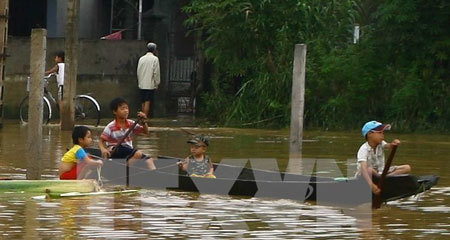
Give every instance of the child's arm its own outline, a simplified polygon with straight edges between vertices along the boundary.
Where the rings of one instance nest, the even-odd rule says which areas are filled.
[[[103,139],[101,137],[98,144],[98,145],[101,151],[103,159],[104,158],[106,158],[110,157],[110,153],[111,154],[107,148],[106,149],[106,145]]]
[[[153,78],[155,81],[156,89],[157,89],[160,83],[160,72],[159,59],[157,59],[155,63],[154,71],[152,80]]]
[[[186,171],[187,171],[187,170],[189,163],[189,159],[187,156],[183,162],[179,162],[178,164],[181,170]]]
[[[103,161],[101,160],[97,160],[91,159],[87,154],[83,159],[86,163],[87,165],[91,166],[95,166],[99,167],[103,166]]]
[[[45,75],[47,75],[53,73],[57,73],[59,69],[58,65],[56,64],[54,67],[47,71],[45,71]]]
[[[86,165],[82,168],[80,172],[77,172],[77,179],[84,179],[88,177],[90,171],[89,170],[93,167],[99,167],[103,166],[103,162],[101,160],[97,160],[91,159],[88,155],[83,149],[79,149],[76,154],[78,162],[81,160],[82,162],[83,160]]]
[[[213,175],[214,173],[214,169],[211,159],[209,159],[209,163],[210,167],[209,172],[208,171],[207,175]]]
[[[399,139],[394,139],[391,143],[387,143],[384,148],[387,149],[392,149],[392,146],[397,146],[401,144],[399,143],[401,143]]]
[[[371,187],[372,191],[375,195],[378,195],[380,192],[380,190],[377,185],[373,183],[372,178],[372,177],[369,173],[366,161],[362,161],[361,163],[360,161],[361,171],[364,178],[367,182],[370,187]]]
[[[146,134],[147,135],[149,131],[148,130],[147,118],[146,114],[142,112],[138,112],[138,117],[142,119],[143,119],[143,125],[142,123],[143,129],[142,133]]]

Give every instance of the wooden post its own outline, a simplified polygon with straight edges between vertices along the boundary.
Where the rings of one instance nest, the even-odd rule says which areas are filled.
[[[3,86],[5,72],[4,74],[5,64],[6,50],[8,34],[8,26],[9,0],[1,0],[0,3],[0,128],[2,127],[3,111],[3,105],[4,88]]]
[[[79,43],[78,35],[79,37],[79,22],[80,0],[68,0],[67,3],[68,7],[67,10],[67,14],[65,38],[65,67],[64,92],[63,105],[61,115],[61,130],[72,130],[74,126],[74,110],[75,112],[74,103],[74,99],[76,91],[77,72],[78,64],[78,57],[77,55]]]
[[[43,78],[45,70],[46,42],[47,29],[32,29],[31,38],[31,48],[30,63],[31,79],[29,97],[28,137],[27,146],[27,170],[26,177],[27,179],[36,180],[41,178],[42,152],[42,132],[43,110],[43,105],[44,85]]]
[[[302,173],[302,168],[301,160],[302,154],[303,126],[304,104],[305,80],[305,72],[306,54],[307,48],[305,44],[296,44],[295,47],[293,69],[293,82],[292,87],[291,110],[290,135],[290,157],[287,169],[288,172]]]

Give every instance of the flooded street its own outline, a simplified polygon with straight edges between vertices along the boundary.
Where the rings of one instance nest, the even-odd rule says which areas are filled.
[[[370,211],[364,206],[348,209],[332,206],[322,206],[312,202],[259,198],[246,198],[159,190],[145,189],[135,194],[68,198],[45,200],[34,200],[30,194],[0,194],[0,239],[73,239],[77,238],[126,239],[166,239],[170,238],[189,239],[238,239],[243,238],[268,239],[450,239],[450,135],[399,134],[394,132],[386,132],[386,141],[398,138],[402,141],[392,164],[410,164],[414,175],[440,175],[439,184],[427,192],[411,198],[394,201],[378,210]],[[209,135],[211,139],[208,152],[214,162],[229,158],[252,159],[275,159],[277,164],[257,165],[269,170],[285,170],[288,164],[289,130],[271,130],[216,128],[185,128],[190,132]],[[305,132],[303,147],[303,158],[335,159],[339,169],[326,170],[318,169],[317,174],[334,177],[353,176],[356,166],[355,154],[364,140],[356,127],[354,132],[333,132],[311,131]],[[147,137],[138,137],[134,143],[136,147],[153,156],[161,155],[185,158],[190,153],[187,141],[189,134],[179,129],[177,122],[166,120],[153,120],[151,132]],[[28,128],[13,121],[6,121],[0,132],[0,178],[24,179],[27,160],[23,153],[27,151],[26,141]],[[43,178],[52,179],[57,178],[57,169],[62,156],[72,145],[70,132],[61,132],[56,124],[43,128]],[[95,147],[103,127],[93,129]]]

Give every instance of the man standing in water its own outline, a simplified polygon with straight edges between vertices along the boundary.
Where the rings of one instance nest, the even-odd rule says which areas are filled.
[[[147,44],[147,53],[139,59],[137,70],[138,86],[140,90],[142,109],[146,116],[150,116],[150,111],[152,102],[154,102],[154,95],[155,91],[160,83],[160,74],[159,59],[155,55],[157,45],[151,42]]]

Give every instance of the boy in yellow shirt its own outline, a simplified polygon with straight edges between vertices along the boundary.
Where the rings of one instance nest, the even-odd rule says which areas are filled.
[[[92,140],[91,133],[90,129],[84,126],[76,126],[72,133],[72,138],[74,146],[70,150],[64,154],[59,170],[60,179],[65,180],[82,179],[86,178],[90,168],[94,168],[103,166],[103,162],[100,160],[94,160],[90,158],[83,148],[88,147],[92,144]]]

